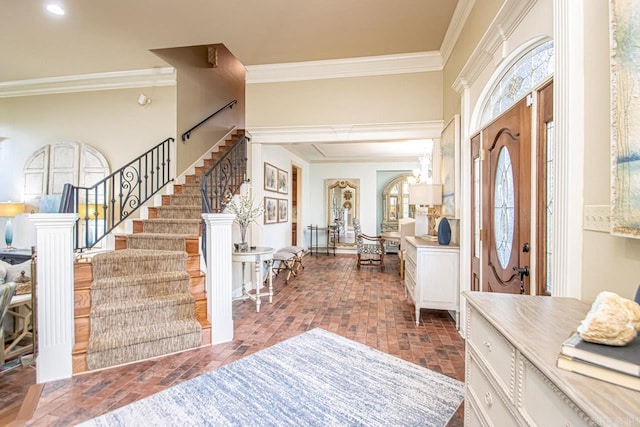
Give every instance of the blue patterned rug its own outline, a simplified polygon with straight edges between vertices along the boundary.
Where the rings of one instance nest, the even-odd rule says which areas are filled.
[[[82,425],[111,426],[169,425],[212,426],[444,426],[459,406],[464,396],[463,383],[456,380],[321,329],[314,329],[205,374],[91,420]]]

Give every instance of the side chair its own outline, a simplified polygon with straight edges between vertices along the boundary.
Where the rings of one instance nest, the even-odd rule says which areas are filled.
[[[385,240],[380,236],[371,236],[361,233],[361,225],[358,218],[354,218],[353,221],[357,250],[357,269],[364,265],[378,265],[383,272],[385,268],[384,261],[385,250],[384,245]],[[374,243],[365,243],[367,242],[376,242]]]

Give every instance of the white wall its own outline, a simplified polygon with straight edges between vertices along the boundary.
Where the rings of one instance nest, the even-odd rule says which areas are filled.
[[[379,222],[377,212],[382,203],[380,196],[378,181],[378,173],[382,171],[395,171],[412,170],[419,167],[419,161],[414,162],[374,163],[311,163],[311,174],[309,186],[311,214],[306,225],[312,224],[326,227],[328,221],[327,200],[328,194],[326,183],[327,179],[360,179],[359,207],[358,214],[361,221],[362,232],[366,234],[375,235],[379,227]],[[305,230],[305,238],[308,245],[308,232]]]
[[[21,201],[23,197],[23,168],[26,160],[35,150],[47,144],[74,141],[94,146],[105,156],[112,170],[117,169],[138,155],[169,137],[175,137],[175,117],[176,99],[174,87],[153,87],[147,88],[126,89],[6,98],[0,99],[0,137],[5,138],[0,144],[0,195],[0,201]],[[142,107],[136,102],[142,91],[152,99],[152,103]]]

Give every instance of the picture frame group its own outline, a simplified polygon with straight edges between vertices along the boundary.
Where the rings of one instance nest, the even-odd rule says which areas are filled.
[[[288,199],[283,199],[271,197],[264,197],[264,224],[271,224],[287,222],[288,220]]]
[[[288,171],[278,168],[266,162],[264,164],[264,190],[269,191],[276,192],[280,194],[288,194]]]

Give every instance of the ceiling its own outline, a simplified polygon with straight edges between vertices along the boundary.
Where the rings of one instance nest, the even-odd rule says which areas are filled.
[[[104,1],[82,0],[0,0],[3,19],[0,31],[0,83],[18,80],[166,67],[166,63],[149,51],[153,49],[222,43],[246,66],[435,51],[439,52],[458,0],[219,0],[112,0]],[[375,158],[389,153],[390,143],[377,143],[368,147],[360,146],[353,150],[345,146],[338,148],[333,146],[311,147],[298,153],[309,155],[325,151],[330,158],[368,151]],[[64,16],[55,16],[45,11],[46,3],[62,4],[66,12]],[[393,151],[405,150],[394,144]]]

